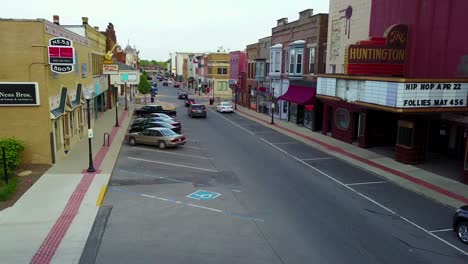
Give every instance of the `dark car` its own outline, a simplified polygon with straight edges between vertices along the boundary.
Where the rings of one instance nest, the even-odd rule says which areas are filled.
[[[182,128],[173,126],[168,123],[160,121],[159,122],[155,122],[151,121],[152,122],[145,123],[139,126],[135,126],[130,129],[129,132],[130,133],[139,132],[148,128],[158,127],[162,128],[166,128],[170,129],[176,133],[180,134],[181,133],[181,129]]]
[[[175,88],[179,88],[180,87],[180,83],[176,82],[173,87]]]
[[[146,123],[155,122],[165,122],[179,128],[181,128],[181,123],[171,118],[155,117],[143,117],[139,118],[136,118],[130,126],[132,128],[136,126],[141,126]]]
[[[195,99],[191,98],[187,98],[187,100],[185,102],[185,106],[187,107],[191,105],[191,104],[195,104],[197,103]]]
[[[205,105],[201,104],[191,104],[189,107],[188,111],[188,115],[193,118],[194,117],[201,117],[206,118],[207,109],[206,109]]]
[[[168,82],[167,81],[163,81],[162,85],[164,86],[168,86]]]
[[[174,110],[166,110],[160,105],[147,105],[135,110],[134,111],[134,115],[139,116],[145,117],[152,113],[163,113],[168,115],[172,117],[175,117],[176,115],[176,111]]]
[[[188,99],[188,95],[187,92],[179,92],[178,99]]]
[[[453,218],[453,229],[457,235],[457,236],[463,243],[468,244],[468,205],[467,205],[460,207],[456,212]]]

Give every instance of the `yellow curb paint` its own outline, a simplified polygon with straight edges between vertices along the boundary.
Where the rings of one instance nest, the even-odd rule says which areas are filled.
[[[96,202],[96,206],[100,207],[102,203],[106,192],[107,186],[108,185],[102,185],[98,198]]]

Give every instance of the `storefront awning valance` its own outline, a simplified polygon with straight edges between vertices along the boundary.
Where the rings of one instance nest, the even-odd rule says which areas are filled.
[[[278,99],[302,105],[314,103],[316,94],[316,87],[311,87],[295,85],[290,85],[286,93],[278,98]]]

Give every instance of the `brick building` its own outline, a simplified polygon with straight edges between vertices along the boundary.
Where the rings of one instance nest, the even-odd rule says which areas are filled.
[[[361,25],[363,30],[369,28],[367,33],[358,33],[366,36],[343,47],[336,46],[337,53],[344,56],[343,66],[344,74],[322,75],[318,80],[316,108],[322,109],[322,132],[338,139],[364,147],[371,147],[393,156],[398,161],[409,164],[418,164],[432,168],[443,161],[452,164],[442,171],[457,180],[464,170],[465,182],[468,177],[468,166],[466,148],[468,125],[467,107],[468,81],[467,60],[468,48],[462,40],[468,25],[468,21],[452,19],[468,8],[468,1],[454,1],[416,0],[412,1],[392,0],[374,0],[370,1],[354,0],[342,0],[330,5],[330,17],[337,17],[344,10],[344,23],[331,23],[332,33],[341,37],[331,36],[332,40],[348,38],[347,33],[353,38],[356,15],[359,10],[370,10],[361,17],[369,17],[369,26]],[[364,1],[370,5],[363,6]],[[436,13],[438,19],[433,19]]]
[[[268,77],[270,62],[269,50],[271,46],[271,36],[259,39],[258,44],[258,56],[255,60],[256,65],[255,76],[257,83],[257,91],[256,95],[257,97],[257,111],[263,113],[267,114],[269,108],[267,105],[267,91],[269,91],[270,82]]]
[[[246,53],[242,51],[234,51],[230,53],[230,68],[229,87],[233,90],[235,98],[234,99],[236,104],[239,99],[239,94],[240,90],[243,80],[245,81],[245,77],[247,64]],[[243,87],[245,87],[245,83],[244,83]]]

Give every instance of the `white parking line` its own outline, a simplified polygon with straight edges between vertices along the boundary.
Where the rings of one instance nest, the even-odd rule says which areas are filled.
[[[136,147],[133,148],[141,150],[154,152],[166,154],[171,155],[175,155],[189,157],[197,158],[202,159],[213,160],[213,158],[199,156],[184,154],[168,152],[169,151],[161,151],[152,149],[148,149]]]
[[[193,169],[210,172],[219,172],[216,170],[208,169],[196,167],[184,165],[172,163],[163,162],[150,160],[143,159],[132,157],[128,157],[128,159],[141,161],[153,163],[162,164],[170,166],[181,167],[186,168]]]
[[[447,229],[434,230],[428,232],[434,233],[443,232],[453,231],[453,229],[451,228],[449,228]]]
[[[369,197],[348,186],[340,181],[331,176],[317,168],[305,162],[282,149],[270,142],[262,138],[260,140],[264,141],[264,142],[290,157],[321,174],[352,192],[355,193],[365,199],[381,208],[394,215],[413,226],[436,239],[450,247],[458,251],[468,257],[468,252],[467,252],[445,240],[432,233],[426,229],[420,226],[392,210]]]
[[[300,159],[303,161],[310,161],[321,160],[325,160],[334,159],[331,157],[324,157],[322,158],[310,158]]]
[[[376,182],[364,182],[358,183],[344,184],[347,186],[365,185],[376,184],[389,183],[386,181],[378,181]]]
[[[254,133],[245,128],[230,120],[226,118],[220,114],[219,114],[213,110],[209,109],[212,112],[222,118],[238,127],[252,135],[256,135]]]
[[[243,191],[233,189],[232,191],[234,192],[238,192],[239,193]]]

